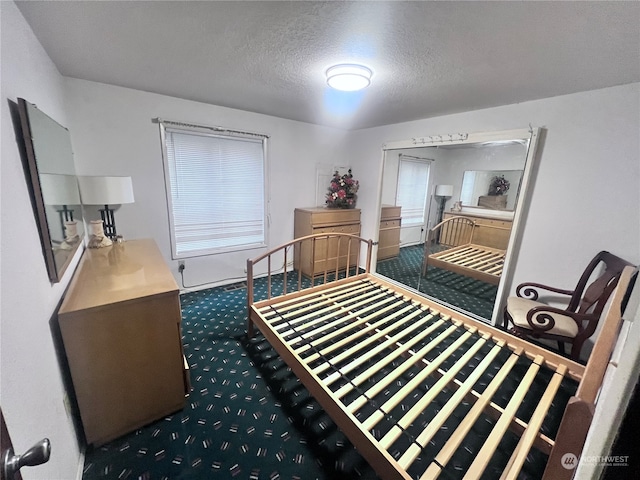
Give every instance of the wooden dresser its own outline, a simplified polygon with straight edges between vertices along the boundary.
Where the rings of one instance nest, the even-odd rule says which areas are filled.
[[[100,249],[86,249],[58,313],[59,324],[87,444],[99,445],[184,407],[188,385],[180,332],[181,312],[178,287],[161,254],[153,240],[133,240]]]
[[[381,212],[381,218],[380,222],[377,261],[394,257],[399,255],[401,219],[401,206],[382,205]]]
[[[294,214],[294,238],[320,233],[334,232],[347,233],[359,236],[361,229],[360,217],[361,213],[360,209],[332,209],[321,207],[314,208],[296,208]],[[296,248],[294,255],[294,266],[296,270],[300,269],[305,276],[312,277],[325,272],[325,268],[330,271],[334,271],[337,261],[342,269],[346,266],[348,248],[347,244],[341,244],[339,253],[337,241],[330,240],[328,248],[329,254],[328,265],[326,265],[325,254],[327,247],[324,240],[316,242],[315,252],[309,241],[300,248]],[[358,242],[353,242],[349,256],[350,265],[354,265],[354,259],[357,254]]]
[[[489,214],[485,215],[465,212],[445,212],[443,216],[443,220],[456,216],[468,218],[476,223],[476,227],[473,236],[473,243],[479,245],[505,250],[507,248],[512,226],[512,220],[493,217]]]

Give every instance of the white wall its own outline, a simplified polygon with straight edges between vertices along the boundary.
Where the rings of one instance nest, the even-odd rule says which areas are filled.
[[[274,247],[293,238],[294,208],[312,206],[316,203],[315,192],[316,164],[344,164],[343,146],[348,132],[293,121],[82,80],[66,79],[69,121],[79,175],[124,175],[132,177],[135,199],[135,203],[121,206],[115,213],[117,229],[125,238],[154,238],[178,280],[177,261],[171,260],[170,242],[159,127],[151,121],[156,117],[205,125],[220,126],[270,135],[268,143],[268,159],[270,206],[270,246]],[[214,282],[225,282],[245,277],[246,259],[260,254],[265,250],[247,250],[239,252],[185,259],[185,285],[190,285]],[[93,220],[99,218],[95,208],[89,214]],[[250,184],[241,188],[251,188]]]
[[[354,168],[361,173],[359,199],[363,208],[363,233],[365,237],[375,235],[377,192],[376,187],[380,181],[382,143],[453,132],[475,132],[526,128],[529,124],[545,129],[539,149],[539,159],[534,177],[531,200],[523,218],[525,224],[521,246],[518,250],[513,282],[507,289],[513,291],[516,285],[524,281],[535,281],[567,288],[574,286],[580,274],[590,259],[600,250],[607,250],[637,265],[640,261],[640,83],[627,85],[489,109],[357,131],[350,138],[350,155],[355,159]]]
[[[52,444],[51,459],[46,465],[22,469],[24,479],[74,479],[78,473],[79,451],[72,423],[65,412],[63,386],[49,323],[81,255],[79,251],[60,283],[53,285],[49,282],[12,120],[9,101],[16,103],[18,96],[36,104],[43,111],[63,125],[67,124],[64,101],[63,79],[38,42],[13,2],[2,1],[0,5],[1,37],[1,136],[2,140],[1,189],[1,318],[0,362],[1,366],[0,401],[16,452],[23,453],[41,438],[48,437]]]

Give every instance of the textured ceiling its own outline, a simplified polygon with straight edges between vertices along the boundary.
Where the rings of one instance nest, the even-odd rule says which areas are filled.
[[[348,129],[364,128],[496,106],[640,81],[640,2],[365,2],[196,2],[30,1],[16,3],[42,44],[63,75],[302,121]],[[361,93],[338,93],[327,88],[323,72],[334,63],[362,62],[374,71],[372,85]]]

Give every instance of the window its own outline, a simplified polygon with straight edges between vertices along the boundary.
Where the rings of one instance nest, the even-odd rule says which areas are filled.
[[[164,152],[164,163],[173,259],[254,248],[265,246],[265,188],[266,136],[213,128],[186,126],[172,122],[160,121]]]
[[[421,225],[425,223],[427,192],[430,160],[424,159],[411,159],[404,156],[400,156],[396,198],[396,205],[402,206],[402,226]]]

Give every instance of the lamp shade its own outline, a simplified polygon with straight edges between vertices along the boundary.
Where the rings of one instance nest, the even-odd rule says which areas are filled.
[[[437,185],[436,188],[435,194],[436,196],[447,197],[451,197],[453,194],[453,185]]]
[[[51,174],[40,173],[39,177],[43,200],[46,205],[80,205],[80,194],[79,194],[77,177],[73,175]]]
[[[78,178],[81,196],[83,205],[101,205],[133,203],[134,197],[131,177],[105,176],[82,176]]]

